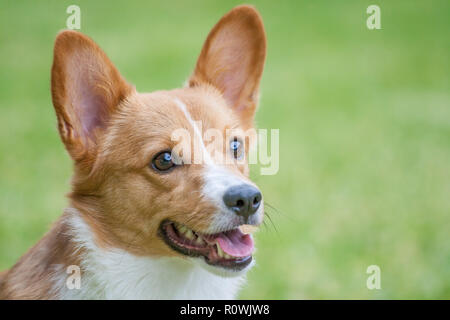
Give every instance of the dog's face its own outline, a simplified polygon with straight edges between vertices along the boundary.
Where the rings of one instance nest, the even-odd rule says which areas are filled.
[[[100,48],[88,37],[73,31],[62,32],[57,36],[52,74],[52,94],[61,137],[75,163],[73,182],[72,203],[79,210],[94,232],[98,245],[119,248],[140,256],[176,256],[201,261],[210,270],[238,274],[248,268],[252,259],[253,241],[250,235],[242,233],[239,227],[244,224],[259,225],[262,221],[264,208],[260,191],[249,179],[247,160],[251,139],[247,134],[253,127],[253,117],[257,106],[258,88],[265,58],[265,34],[259,14],[252,7],[242,6],[234,9],[220,20],[210,33],[204,45],[194,71],[185,88],[141,94],[126,82]]]

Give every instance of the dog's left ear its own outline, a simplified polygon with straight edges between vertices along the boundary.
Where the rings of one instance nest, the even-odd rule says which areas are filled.
[[[253,7],[244,5],[236,7],[224,16],[214,27],[209,34],[198,59],[195,70],[189,81],[189,86],[193,87],[205,83],[211,84],[220,90],[228,104],[237,112],[245,127],[251,127],[258,102],[258,92],[260,79],[262,75],[266,53],[266,37],[261,17]]]

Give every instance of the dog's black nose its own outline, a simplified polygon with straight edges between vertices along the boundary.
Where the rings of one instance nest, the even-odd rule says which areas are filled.
[[[242,185],[234,186],[229,188],[225,193],[223,197],[223,200],[226,206],[237,214],[243,216],[247,220],[249,216],[255,213],[259,207],[261,202],[262,196],[259,190],[251,185],[244,184]]]

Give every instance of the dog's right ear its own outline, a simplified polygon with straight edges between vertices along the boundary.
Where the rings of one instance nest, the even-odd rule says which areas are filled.
[[[133,89],[126,82],[103,51],[90,38],[76,31],[62,31],[56,38],[54,50],[54,59],[52,68],[51,83],[52,98],[57,117],[60,135],[69,153],[76,163],[86,166],[92,163],[97,153],[97,141],[106,127],[111,116],[117,108],[120,102],[128,96]]]
[[[194,87],[200,84],[210,84],[216,87],[220,91],[230,107],[236,111],[245,129],[253,127],[253,120],[258,102],[259,85],[263,70],[266,53],[266,37],[262,20],[258,12],[252,6],[240,5],[225,14],[213,28],[206,39],[199,57],[193,74],[189,80],[189,86]]]

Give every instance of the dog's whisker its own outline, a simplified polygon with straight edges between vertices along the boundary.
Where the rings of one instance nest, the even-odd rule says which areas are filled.
[[[274,210],[274,212],[283,216],[284,217],[289,218],[291,217],[279,209],[272,205],[266,201],[264,201],[264,205],[268,207],[273,210]]]
[[[266,215],[269,220],[273,228],[278,235],[278,231],[272,219],[268,213],[268,212],[263,213]]]

